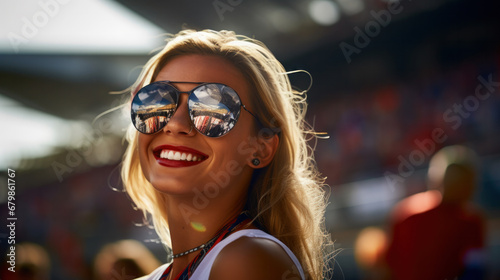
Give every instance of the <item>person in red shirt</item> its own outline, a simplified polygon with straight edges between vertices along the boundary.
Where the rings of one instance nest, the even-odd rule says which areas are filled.
[[[442,149],[431,159],[428,176],[429,180],[429,191],[416,194],[405,199],[396,205],[392,212],[390,233],[386,259],[392,279],[403,279],[407,280],[416,279],[438,280],[451,279],[480,279],[484,276],[480,265],[483,260],[482,251],[484,244],[484,219],[480,213],[470,201],[477,183],[477,157],[473,151],[463,146],[450,146]]]

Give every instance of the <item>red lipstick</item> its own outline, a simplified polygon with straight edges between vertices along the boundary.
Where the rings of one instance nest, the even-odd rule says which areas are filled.
[[[196,165],[202,162],[208,158],[208,155],[194,149],[188,147],[180,146],[165,145],[161,145],[153,149],[153,154],[156,160],[160,165],[168,167],[186,167]]]

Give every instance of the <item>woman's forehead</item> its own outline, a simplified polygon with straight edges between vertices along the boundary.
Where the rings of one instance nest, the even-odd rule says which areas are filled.
[[[209,82],[226,84],[237,90],[237,87],[243,88],[247,86],[248,81],[238,68],[226,59],[224,58],[212,55],[201,55],[194,54],[190,55],[185,55],[176,57],[168,61],[162,68],[155,79],[155,81],[168,80],[175,81],[198,82]]]

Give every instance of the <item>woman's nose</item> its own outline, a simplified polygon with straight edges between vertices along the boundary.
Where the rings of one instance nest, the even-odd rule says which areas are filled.
[[[178,134],[189,135],[193,131],[192,124],[189,116],[187,103],[188,99],[188,94],[181,93],[179,97],[179,102],[175,112],[166,125],[163,129],[165,133],[177,135]]]

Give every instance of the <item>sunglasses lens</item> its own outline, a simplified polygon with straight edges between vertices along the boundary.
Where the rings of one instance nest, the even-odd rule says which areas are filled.
[[[139,90],[133,99],[131,106],[131,116],[133,124],[138,131],[145,134],[149,134],[156,133],[164,127],[173,115],[176,109],[178,96],[175,88],[165,83],[157,82],[146,86]]]
[[[188,100],[189,114],[196,129],[201,133],[209,137],[219,137],[224,135],[230,131],[233,128],[237,121],[241,110],[241,102],[236,92],[231,88],[225,85],[211,83],[213,84],[205,84],[198,87],[192,92]]]

